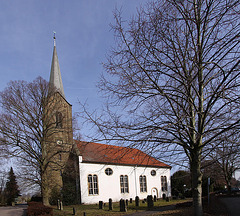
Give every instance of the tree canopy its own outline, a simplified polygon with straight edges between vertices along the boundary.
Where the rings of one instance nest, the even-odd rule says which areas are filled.
[[[140,8],[135,16],[129,21],[123,20],[119,11],[115,10],[115,24],[112,25],[116,39],[116,45],[111,49],[104,67],[106,72],[99,83],[99,87],[107,99],[106,108],[102,114],[91,113],[85,110],[86,118],[97,126],[99,132],[102,136],[97,139],[120,141],[133,147],[141,148],[145,151],[152,154],[161,159],[167,156],[171,156],[173,160],[180,163],[184,161],[191,169],[194,205],[195,215],[202,215],[201,190],[202,177],[201,168],[201,161],[220,144],[224,133],[229,135],[240,126],[239,92],[240,76],[239,65],[240,61],[239,38],[240,27],[239,0],[188,0],[161,0],[151,2]]]
[[[49,204],[49,187],[50,175],[48,170],[54,170],[59,172],[62,166],[62,161],[56,160],[57,155],[66,153],[66,148],[60,147],[54,139],[54,135],[63,128],[59,129],[60,123],[65,122],[65,129],[68,125],[72,125],[66,123],[66,117],[62,115],[60,119],[56,117],[57,113],[63,109],[60,96],[54,87],[48,84],[45,80],[38,76],[33,82],[19,81],[11,81],[5,89],[0,94],[0,98],[2,109],[0,116],[0,131],[4,142],[0,143],[5,146],[6,154],[13,157],[17,158],[18,162],[21,166],[21,176],[25,182],[25,186],[29,187],[38,185],[41,189],[42,194],[45,204]],[[69,148],[73,143],[69,143]],[[61,143],[63,146],[65,143]]]

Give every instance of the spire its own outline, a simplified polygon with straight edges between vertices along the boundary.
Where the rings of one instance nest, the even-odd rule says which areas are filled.
[[[56,48],[56,38],[55,34],[56,34],[54,31],[54,35],[53,37],[54,41],[54,45],[52,61],[50,77],[50,81],[49,82],[51,86],[51,83],[64,98],[65,98],[65,96],[63,86],[61,75],[59,64]]]

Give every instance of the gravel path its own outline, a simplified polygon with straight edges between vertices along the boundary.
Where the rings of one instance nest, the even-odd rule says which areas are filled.
[[[0,215],[3,216],[22,216],[26,215],[26,213],[27,205],[17,205],[19,206],[14,206],[0,207]]]

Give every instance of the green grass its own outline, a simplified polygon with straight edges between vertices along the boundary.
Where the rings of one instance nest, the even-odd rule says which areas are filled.
[[[84,211],[85,212],[87,216],[108,216],[112,215],[117,216],[134,213],[137,212],[146,211],[147,209],[147,203],[142,203],[142,201],[140,201],[140,205],[139,207],[135,207],[135,202],[134,202],[128,206],[127,212],[120,212],[120,210],[119,203],[113,203],[113,210],[109,212],[109,208],[108,203],[105,203],[104,209],[100,210],[98,204],[90,205],[78,205],[64,206],[64,210],[60,211],[61,210],[57,210],[56,206],[54,206],[54,216],[69,216],[73,214],[73,207],[74,207],[78,216],[83,216]],[[155,208],[162,206],[177,204],[177,203],[189,201],[190,200],[172,200],[168,202],[164,200],[161,199],[156,202],[154,202],[154,208],[157,207]]]

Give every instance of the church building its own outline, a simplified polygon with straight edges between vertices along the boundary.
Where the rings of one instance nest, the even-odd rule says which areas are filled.
[[[79,141],[73,139],[72,120],[72,107],[67,101],[64,92],[59,64],[56,48],[55,37],[54,35],[54,46],[51,70],[50,79],[50,85],[53,85],[57,92],[56,100],[60,101],[61,107],[55,111],[54,118],[56,125],[55,131],[52,135],[49,143],[53,143],[57,143],[57,146],[62,149],[61,153],[55,155],[56,160],[60,161],[61,169],[53,169],[49,170],[50,184],[52,189],[55,185],[62,190],[64,197],[64,172],[73,170],[75,179],[74,188],[76,191],[78,203],[86,204],[97,203],[100,201],[107,202],[111,198],[113,202],[118,201],[122,198],[125,199],[133,199],[137,196],[141,199],[145,199],[149,194],[159,198],[171,196],[170,174],[171,166],[157,160],[153,157],[148,155],[140,150],[127,147],[122,147],[97,143]],[[57,149],[52,149],[53,153]],[[49,144],[49,149],[52,146]]]

